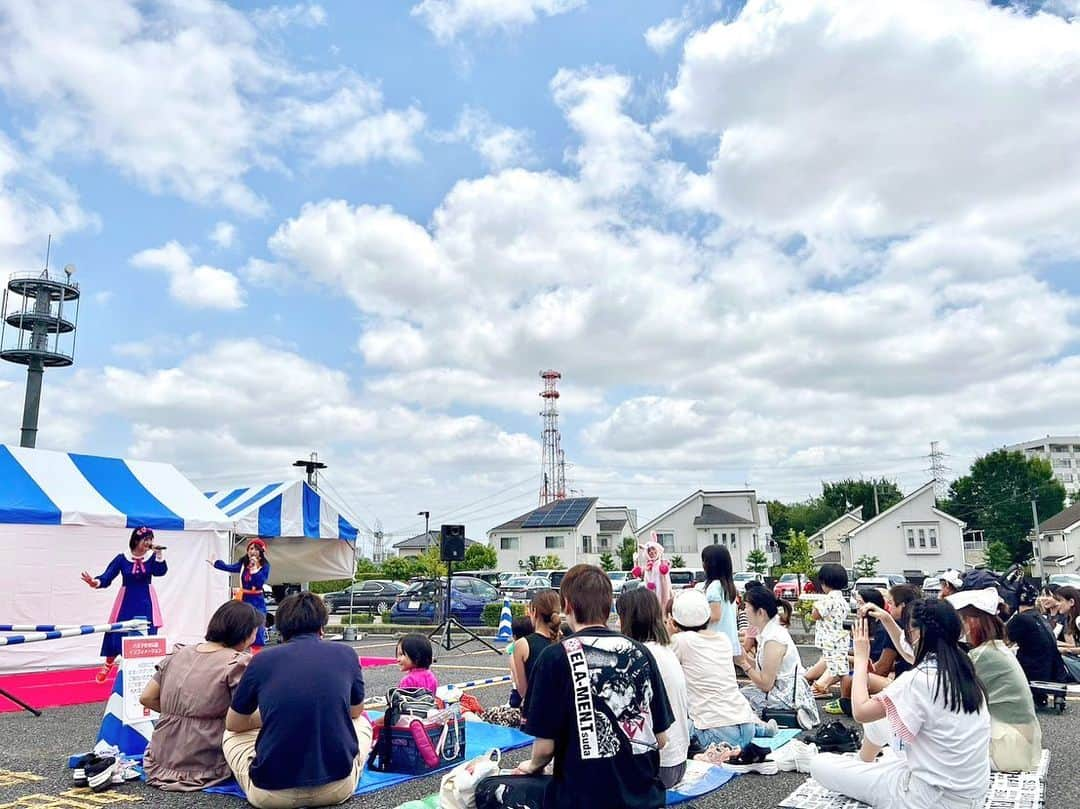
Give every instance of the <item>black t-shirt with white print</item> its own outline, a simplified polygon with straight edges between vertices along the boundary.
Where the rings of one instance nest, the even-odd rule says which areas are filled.
[[[554,776],[545,795],[545,809],[560,809],[574,807],[648,809],[665,805],[665,790],[659,778],[659,754],[655,735],[667,730],[674,721],[656,663],[644,645],[605,628],[592,627],[545,649],[538,659],[529,682],[526,733],[555,742]]]

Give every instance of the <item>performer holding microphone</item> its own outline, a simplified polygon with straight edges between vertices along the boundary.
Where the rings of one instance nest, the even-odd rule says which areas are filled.
[[[151,583],[152,577],[166,575],[168,568],[162,554],[166,547],[154,544],[154,533],[150,528],[144,526],[133,529],[129,542],[130,557],[120,553],[113,558],[103,573],[94,578],[84,570],[81,575],[82,580],[93,589],[108,588],[117,575],[121,576],[122,585],[117,596],[109,619],[111,623],[143,617],[148,619],[150,623],[148,634],[154,636],[163,624],[157,596]],[[115,658],[120,655],[122,646],[121,640],[126,632],[110,632],[104,634],[101,650],[105,662],[95,677],[97,682],[104,682],[115,667]]]
[[[242,600],[255,608],[263,617],[263,625],[259,627],[253,647],[257,648],[266,645],[266,620],[267,608],[263,589],[270,576],[270,567],[266,553],[266,543],[258,537],[250,540],[246,547],[246,558],[231,565],[212,557],[206,562],[216,569],[233,574],[240,573],[242,586],[239,592]]]

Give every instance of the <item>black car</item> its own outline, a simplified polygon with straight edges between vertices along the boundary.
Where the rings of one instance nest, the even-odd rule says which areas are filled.
[[[343,590],[324,594],[324,601],[330,613],[349,612],[351,596],[354,611],[380,614],[390,610],[399,595],[406,587],[404,583],[388,580],[371,580],[356,583]]]

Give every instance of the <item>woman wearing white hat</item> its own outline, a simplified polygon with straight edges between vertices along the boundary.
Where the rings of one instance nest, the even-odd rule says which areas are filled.
[[[1036,771],[1041,759],[1041,730],[1026,675],[1016,657],[1004,643],[1005,628],[997,613],[999,596],[995,587],[981,590],[961,591],[947,597],[960,615],[971,650],[969,654],[977,676],[986,690],[991,723],[990,730],[990,753],[992,769],[1003,772]]]

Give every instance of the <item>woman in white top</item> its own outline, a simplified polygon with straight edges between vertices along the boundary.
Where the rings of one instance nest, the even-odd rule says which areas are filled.
[[[858,620],[854,632],[854,665],[851,708],[856,721],[869,724],[886,718],[893,737],[891,745],[904,753],[874,760],[881,748],[865,743],[859,757],[851,758],[835,754],[819,754],[810,765],[811,776],[826,788],[881,809],[982,809],[989,782],[990,719],[986,698],[970,660],[959,646],[961,622],[954,608],[946,600],[918,600],[913,606],[910,632],[916,637],[914,669],[900,675],[891,686],[871,698],[868,691],[869,638],[865,619]]]
[[[704,594],[696,590],[682,590],[675,595],[672,607],[673,624],[677,631],[672,638],[673,651],[683,669],[686,681],[688,707],[691,720],[690,735],[702,748],[723,744],[742,749],[751,742],[755,735],[773,735],[776,728],[767,729],[756,723],[753,711],[737,685],[730,641],[726,634],[713,632],[708,627],[711,619],[709,605]]]
[[[734,661],[745,671],[752,684],[742,688],[742,693],[757,715],[767,708],[796,710],[800,726],[807,730],[819,723],[818,709],[809,684],[803,673],[799,652],[787,629],[782,625],[775,596],[766,587],[747,587],[743,597],[745,613],[751,626],[757,629],[755,656],[741,655]]]
[[[653,592],[644,587],[622,592],[615,604],[621,632],[633,640],[643,643],[652,655],[664,686],[674,719],[673,723],[667,732],[667,743],[660,752],[660,778],[666,788],[671,788],[680,782],[685,774],[689,736],[689,720],[686,682],[682,668],[670,646],[670,637],[664,626],[658,600]]]

